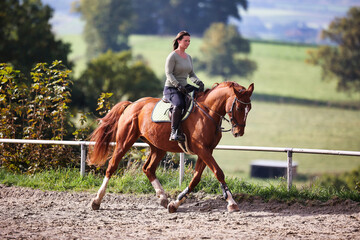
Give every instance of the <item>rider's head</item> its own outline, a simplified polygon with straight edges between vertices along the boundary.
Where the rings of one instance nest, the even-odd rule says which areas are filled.
[[[176,50],[177,49],[179,45],[178,40],[182,40],[184,36],[190,36],[190,34],[186,31],[182,31],[180,32],[179,32],[173,42],[173,50]]]

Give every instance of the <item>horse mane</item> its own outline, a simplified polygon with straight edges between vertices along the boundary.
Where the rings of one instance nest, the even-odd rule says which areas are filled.
[[[198,93],[196,97],[196,99],[198,99],[207,95],[211,92],[218,88],[225,87],[232,87],[237,91],[242,92],[240,91],[246,90],[246,88],[235,82],[230,81],[227,81],[219,83],[214,83],[212,87],[213,88],[207,89],[203,92]]]

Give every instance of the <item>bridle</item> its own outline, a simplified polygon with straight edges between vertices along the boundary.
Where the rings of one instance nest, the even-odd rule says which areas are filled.
[[[237,102],[241,103],[242,104],[247,105],[251,104],[251,100],[248,102],[241,101],[241,100],[236,97],[238,96],[236,96],[233,101],[230,111],[226,112],[225,115],[228,114],[230,117],[230,121],[225,117],[213,110],[209,107],[203,104],[199,103],[194,99],[193,100],[196,106],[209,118],[216,124],[216,122],[201,106],[205,108],[209,111],[211,111],[215,113],[216,115],[220,117],[220,121],[218,125],[217,126],[217,131],[221,130],[222,132],[226,132],[233,131],[234,128],[239,126],[240,127],[244,127],[247,125],[245,124],[239,124],[236,119],[233,115],[235,104]],[[225,130],[221,129],[221,128],[222,120],[224,120],[232,125],[231,128],[232,129]]]
[[[226,113],[230,116],[230,121],[232,125],[232,129],[234,129],[234,128],[239,126],[240,127],[244,127],[246,126],[245,122],[244,124],[239,124],[236,119],[236,118],[233,117],[233,112],[236,101],[242,104],[247,105],[251,104],[251,100],[248,102],[244,102],[240,100],[236,97],[235,97],[233,102],[232,105],[232,106],[229,112]]]

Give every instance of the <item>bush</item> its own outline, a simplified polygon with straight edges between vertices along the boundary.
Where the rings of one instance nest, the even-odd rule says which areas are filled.
[[[330,191],[337,192],[344,190],[355,190],[359,192],[360,194],[360,165],[358,168],[353,170],[350,172],[346,172],[342,174],[338,175],[334,175],[326,174],[319,178],[319,184],[323,187],[330,189]]]
[[[70,71],[65,68],[59,61],[54,61],[50,67],[44,63],[37,64],[30,74],[32,82],[30,86],[26,85],[27,80],[25,76],[8,64],[0,64],[0,138],[17,139],[27,139],[62,140],[66,137],[75,137],[76,140],[86,140],[90,133],[92,128],[88,123],[88,119],[89,113],[83,113],[80,117],[80,127],[71,134],[69,130],[73,127],[70,121],[70,113],[68,105],[71,97],[70,88],[72,83],[69,78]],[[35,173],[45,170],[74,167],[78,167],[79,163],[79,147],[74,147],[62,145],[16,144],[8,144],[0,143],[0,167],[4,168],[12,172],[27,173]],[[124,157],[119,167],[120,174],[133,165],[138,165],[146,160],[147,149],[140,149],[132,148]],[[98,105],[97,111],[100,116],[105,115],[110,109],[109,99],[113,93],[101,93],[97,103]],[[104,169],[90,167],[90,171],[104,173]]]
[[[0,116],[0,138],[6,138],[29,139],[41,139],[62,140],[67,134],[67,129],[69,129],[69,120],[68,105],[70,101],[70,86],[71,82],[68,77],[70,72],[62,65],[60,61],[54,61],[50,67],[44,63],[39,63],[30,73],[32,82],[29,87],[24,84],[28,80],[20,72],[15,70],[9,64],[0,64],[0,105],[1,109]],[[75,166],[74,156],[74,152],[70,146],[27,144],[0,144],[0,166],[14,172],[36,172],[43,169],[50,169],[56,167]]]

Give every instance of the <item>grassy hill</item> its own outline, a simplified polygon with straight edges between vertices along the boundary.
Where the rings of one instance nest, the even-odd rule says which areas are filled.
[[[252,52],[248,57],[258,63],[258,69],[250,79],[238,78],[231,79],[247,87],[251,82],[255,82],[255,94],[252,109],[249,115],[245,136],[235,139],[231,134],[225,133],[220,143],[232,145],[288,147],[330,149],[360,151],[360,111],[322,106],[327,105],[341,104],[358,106],[360,102],[360,94],[348,95],[337,91],[335,82],[322,82],[320,68],[305,64],[306,52],[310,47],[273,44],[254,42],[251,45]],[[165,58],[171,50],[172,37],[144,36],[135,35],[130,37],[130,44],[135,55],[142,54],[160,79],[164,79],[164,66]],[[328,172],[337,173],[350,170],[360,165],[360,157],[348,157],[317,155],[294,154],[293,160],[298,163],[298,172],[302,174],[315,174]],[[251,161],[257,159],[263,159],[286,160],[286,154],[280,153],[221,151],[214,151],[214,156],[227,175],[236,176],[248,176]],[[63,36],[64,40],[73,43],[73,52],[71,56],[76,62],[75,74],[78,75],[85,66],[85,44],[79,35],[73,36]],[[201,55],[199,48],[202,40],[193,36],[188,52],[193,58]],[[213,83],[222,81],[222,79],[208,75],[202,72],[195,72],[205,83],[206,87],[211,87]]]

